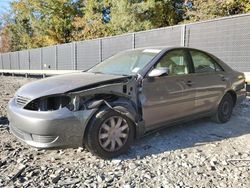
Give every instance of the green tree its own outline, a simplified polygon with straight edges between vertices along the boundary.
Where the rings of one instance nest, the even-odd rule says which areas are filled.
[[[6,25],[5,27],[1,28],[0,37],[1,35],[0,42],[0,53],[4,53],[10,51],[11,49],[11,43],[10,38],[9,31]]]
[[[79,40],[92,39],[105,36],[108,34],[108,29],[107,25],[103,22],[103,17],[102,12],[104,5],[105,2],[101,1],[100,2],[95,0],[86,0],[88,1],[84,1],[84,5],[82,10],[82,13],[75,17],[73,24],[74,28],[73,35],[74,40]]]
[[[122,33],[138,31],[152,28],[151,23],[150,25],[150,20],[146,19],[142,20],[142,17],[140,17],[145,11],[145,7],[143,11],[143,7],[144,3],[133,3],[129,1],[125,0],[111,0],[110,7],[111,12],[110,17],[111,15],[111,22],[107,24],[112,34],[122,34]]]
[[[82,4],[81,1],[63,0],[18,0],[20,1],[13,2],[11,8],[11,12],[8,20],[6,20],[9,29],[12,47],[12,50],[18,50],[22,49],[39,47],[56,44],[63,43],[71,42],[73,39],[72,33],[73,31],[73,20],[77,15],[81,13]]]
[[[250,1],[248,0],[225,0],[224,2],[223,0],[222,7],[223,15],[232,15],[244,13],[250,12]]]
[[[192,1],[188,0],[193,4],[192,8],[183,7],[183,22],[192,22],[206,20],[224,16],[227,16],[239,14],[250,12],[250,1],[248,0],[198,0]]]
[[[68,42],[121,34],[129,32],[133,32],[162,27],[173,25],[180,23],[199,21],[218,17],[250,12],[250,0],[170,0],[17,0],[12,3],[10,14],[4,20],[4,26],[1,30],[0,34],[5,44],[5,49],[10,49],[13,51],[31,48],[40,47]],[[103,14],[106,10],[110,10],[110,21],[104,20]]]
[[[82,3],[80,1],[64,0],[28,0],[31,6],[32,12],[32,16],[34,19],[33,26],[35,30],[35,39],[43,45],[45,41],[49,44],[55,44],[71,42],[72,41],[73,25],[72,23],[75,17],[79,14],[81,14]],[[36,45],[40,45],[39,43]]]
[[[20,2],[16,2],[12,3],[12,10],[11,14],[6,22],[7,23],[10,35],[12,48],[14,51],[26,48],[31,48],[32,46],[32,40],[33,32],[34,32],[31,25],[31,12],[26,2],[24,1],[18,1]]]
[[[197,0],[192,2],[193,4],[194,5],[190,8],[191,7],[185,8],[184,6],[185,11],[184,12],[184,22],[193,22],[202,20],[206,20],[215,18],[221,15],[222,14],[221,5],[221,1],[211,0]]]
[[[154,0],[141,1],[111,0],[111,21],[109,25],[110,29],[115,33],[121,34],[121,33],[138,31],[167,26],[177,24],[181,19],[181,17],[176,9],[176,4],[181,1],[177,1],[165,0],[160,1]]]
[[[116,0],[104,1],[89,0],[85,2],[82,16],[76,17],[74,23],[75,29],[74,34],[75,40],[80,40],[96,38],[100,37],[120,34],[144,30],[161,27],[177,24],[181,19],[181,17],[175,9],[176,2],[182,2],[178,1],[165,0],[161,1],[153,0],[141,1],[143,0],[133,0],[129,1],[125,0]],[[106,23],[103,19],[103,9],[110,9],[110,14],[111,18],[110,22]]]

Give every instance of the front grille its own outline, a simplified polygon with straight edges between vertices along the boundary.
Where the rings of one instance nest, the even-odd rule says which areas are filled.
[[[28,98],[20,96],[16,96],[16,99],[15,100],[17,105],[21,107],[23,107],[28,104],[28,102],[31,100]]]

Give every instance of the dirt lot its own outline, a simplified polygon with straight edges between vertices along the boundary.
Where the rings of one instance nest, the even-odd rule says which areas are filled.
[[[62,150],[38,150],[27,145],[21,142],[8,132],[6,116],[6,106],[8,101],[14,94],[17,89],[24,84],[34,80],[21,77],[6,77],[0,76],[0,187],[110,187],[123,187],[125,188],[136,187],[230,187],[234,188],[241,187],[250,187],[250,98],[235,108],[231,121],[225,124],[217,124],[212,122],[208,119],[204,119],[183,124],[171,127],[137,140],[128,153],[116,159],[110,160],[103,160],[96,157],[91,154],[83,148],[79,148]]]

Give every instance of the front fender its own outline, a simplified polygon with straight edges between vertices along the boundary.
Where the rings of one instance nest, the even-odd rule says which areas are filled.
[[[135,126],[136,132],[136,137],[141,137],[144,133],[144,124],[140,115],[139,114],[135,105],[133,102],[127,99],[121,98],[120,98],[113,101],[110,101],[108,102],[104,100],[93,100],[89,102],[86,106],[90,109],[93,108],[98,109],[96,114],[92,115],[94,116],[98,116],[104,113],[105,109],[110,108],[117,112],[122,114],[123,115],[124,115],[133,121]]]
[[[135,106],[135,104],[133,104],[133,102],[128,99],[127,99],[120,98],[113,101],[109,101],[109,102],[103,99],[99,100],[94,99],[90,101],[86,104],[86,107],[89,109],[94,109],[106,107],[111,108],[114,110],[119,112],[126,116],[134,122],[136,123],[138,122],[140,118],[138,114],[137,110]],[[101,111],[100,109],[99,111]]]

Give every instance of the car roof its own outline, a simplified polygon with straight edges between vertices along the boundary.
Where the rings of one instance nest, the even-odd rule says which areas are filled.
[[[209,53],[207,52],[199,49],[187,47],[181,46],[148,46],[146,47],[142,47],[126,50],[126,51],[141,50],[151,50],[151,49],[163,51],[163,50],[165,51],[175,49],[186,49],[195,50],[202,51],[206,53]]]

